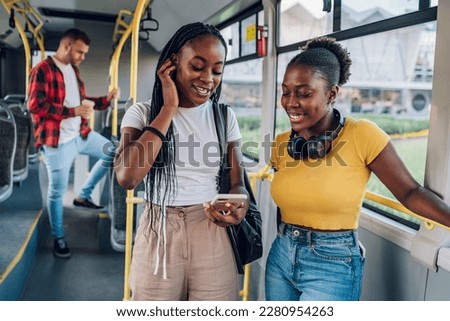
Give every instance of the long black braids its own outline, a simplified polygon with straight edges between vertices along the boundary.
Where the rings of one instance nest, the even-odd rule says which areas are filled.
[[[145,183],[146,187],[147,198],[150,202],[150,213],[153,213],[152,205],[152,201],[156,201],[159,204],[163,205],[169,199],[173,198],[176,189],[175,168],[175,140],[173,126],[172,122],[166,134],[166,141],[164,141],[157,157],[147,176]],[[207,35],[212,35],[221,41],[225,49],[225,58],[227,51],[227,46],[225,41],[219,30],[213,26],[199,22],[197,22],[181,26],[164,47],[159,58],[155,74],[155,80],[152,94],[150,114],[148,120],[149,125],[155,119],[160,112],[164,103],[163,98],[162,85],[157,73],[164,62],[174,54],[178,53],[183,46],[190,41],[200,36]],[[215,108],[220,97],[222,81],[210,98]],[[162,182],[164,182],[165,190],[161,190],[162,186]]]

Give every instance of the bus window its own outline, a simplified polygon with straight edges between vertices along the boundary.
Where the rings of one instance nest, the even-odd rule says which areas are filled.
[[[241,39],[240,43],[241,55],[242,56],[253,54],[256,52],[256,44],[257,30],[256,15],[251,15],[241,21],[241,29],[240,31]]]
[[[279,134],[290,129],[291,128],[289,120],[280,102],[281,100],[281,86],[287,65],[292,58],[300,52],[298,50],[293,52],[283,53],[278,56],[277,77],[277,85],[276,92],[277,92],[275,120],[275,135]]]
[[[252,13],[238,21],[233,23],[230,25],[221,29],[221,33],[227,43],[228,52],[227,57],[227,61],[231,61],[242,58],[245,59],[251,59],[257,52],[258,27],[264,25],[264,15],[262,11]]]
[[[253,59],[242,62],[231,64],[226,66],[223,78],[221,101],[229,105],[234,111],[237,117],[242,136],[242,149],[244,154],[252,158],[258,158],[259,152],[260,132],[262,96],[262,59]]]
[[[258,26],[264,26],[264,12],[261,10],[257,12],[252,12],[248,15],[240,20],[220,30],[228,45],[227,63],[224,72],[222,84],[221,102],[227,104],[233,109],[236,114],[242,136],[242,152],[248,157],[254,160],[259,159],[259,152],[261,137],[260,131],[262,98],[262,58],[257,58],[257,35]]]
[[[221,30],[221,32],[224,38],[227,43],[228,49],[227,60],[232,60],[238,58],[239,58],[239,23],[237,22]]]
[[[336,106],[342,112],[355,118],[363,117],[373,121],[391,136],[392,141],[398,153],[416,180],[423,185],[424,177],[429,121],[429,109],[431,101],[432,77],[433,73],[436,29],[436,22],[429,22],[391,31],[348,40],[342,42],[352,54],[352,65],[350,82],[342,88]],[[367,190],[394,199],[394,197],[376,177],[372,174]],[[411,221],[418,223],[417,219],[369,201],[367,202],[372,205]],[[407,52],[414,52],[414,55],[406,55]]]
[[[373,2],[354,0],[341,0],[342,12],[346,12],[346,14],[342,14],[341,19],[341,30],[349,29],[355,27],[387,19],[419,10],[419,0],[381,0]],[[437,0],[435,1],[431,1],[431,6],[437,6]],[[360,19],[354,19],[355,15],[361,17]]]
[[[333,26],[333,18],[332,14],[323,11],[323,1],[299,0],[281,0],[280,5],[280,20],[279,41],[279,46],[285,46],[312,38],[318,36],[331,33]]]

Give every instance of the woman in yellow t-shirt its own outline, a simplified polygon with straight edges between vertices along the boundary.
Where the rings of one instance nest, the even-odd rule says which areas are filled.
[[[410,210],[450,227],[450,207],[434,194],[417,183],[398,156],[388,136],[372,122],[343,117],[332,106],[342,85],[349,80],[351,60],[347,51],[332,38],[320,37],[308,42],[303,51],[293,58],[288,65],[283,79],[281,104],[289,117],[292,129],[277,136],[272,148],[271,161],[275,173],[271,188],[273,198],[280,210],[281,218],[277,237],[273,243],[268,257],[266,271],[266,299],[271,300],[358,300],[360,295],[364,264],[356,230],[366,185],[371,172],[374,172],[399,201]]]

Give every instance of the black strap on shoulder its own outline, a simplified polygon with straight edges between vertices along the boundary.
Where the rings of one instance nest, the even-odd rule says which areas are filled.
[[[229,226],[226,228],[236,261],[237,268],[239,274],[244,274],[244,270],[243,265],[250,262],[242,261],[249,258],[241,257],[238,242],[248,242],[248,240],[239,240],[237,230],[241,230],[243,225],[249,226],[247,228],[253,229],[258,236],[258,238],[251,241],[254,242],[259,242],[260,246],[254,246],[258,249],[259,257],[262,255],[261,232],[261,215],[257,207],[256,202],[246,170],[244,168],[244,184],[250,198],[249,207],[245,219],[239,225]],[[228,105],[220,104],[216,103],[213,107],[214,116],[218,138],[220,145],[222,160],[221,171],[228,170],[227,135],[227,127]],[[226,190],[219,190],[226,193],[230,190],[228,185]],[[225,187],[223,184],[219,183],[219,187]],[[224,176],[219,173],[219,177]],[[248,254],[244,252],[244,256]],[[250,254],[254,255],[256,252]],[[250,248],[254,248],[252,245]]]
[[[220,153],[225,163],[227,160],[227,121],[228,109],[228,105],[215,103],[213,106],[214,117],[219,145],[220,143]]]

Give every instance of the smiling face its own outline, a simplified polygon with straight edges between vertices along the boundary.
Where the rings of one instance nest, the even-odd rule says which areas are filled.
[[[292,129],[297,132],[303,137],[307,139],[311,136],[321,133],[327,130],[329,125],[333,118],[332,108],[330,104],[335,98],[338,91],[338,87],[333,85],[331,89],[327,89],[327,81],[317,73],[312,67],[304,65],[293,65],[288,67],[285,73],[282,85],[282,91],[281,104],[287,113],[290,120]]]
[[[173,59],[176,66],[175,76],[175,80],[178,90],[180,107],[191,107],[198,106],[206,102],[219,85],[221,80],[225,61],[225,49],[221,41],[214,36],[210,35],[204,35],[191,40],[185,44],[177,55],[174,55]]]

